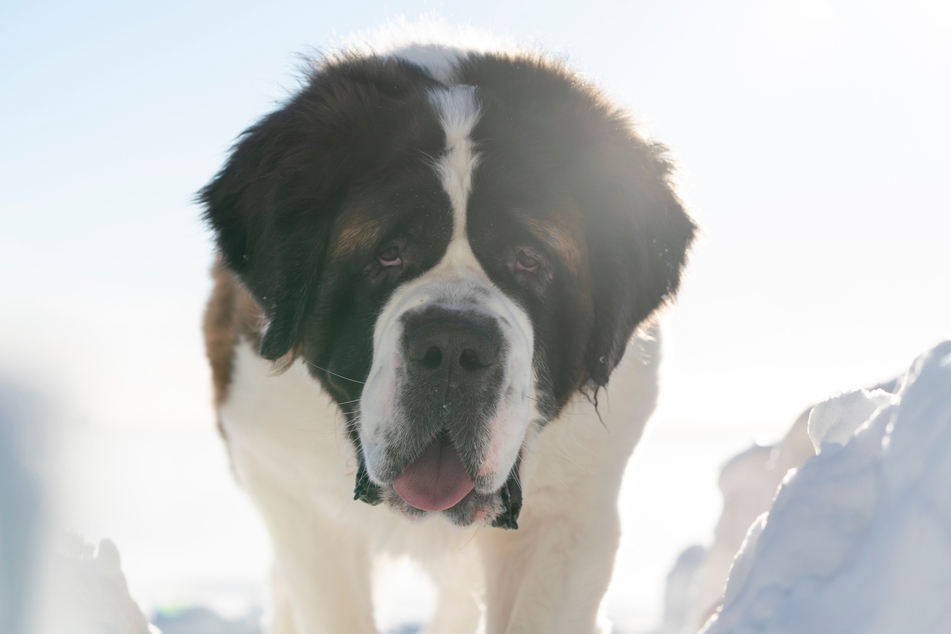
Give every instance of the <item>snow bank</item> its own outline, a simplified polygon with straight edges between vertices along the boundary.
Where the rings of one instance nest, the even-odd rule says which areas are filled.
[[[721,610],[707,624],[703,634],[858,632],[873,634],[946,634],[951,631],[951,340],[920,356],[906,373],[895,395],[880,390],[851,392],[817,405],[810,416],[809,434],[819,453],[786,476],[769,512],[754,522],[731,570]]]
[[[45,583],[39,594],[36,634],[58,634],[68,632],[72,634],[162,634],[158,629],[150,625],[130,596],[125,578],[121,570],[119,552],[110,540],[101,540],[97,549],[77,535],[69,534],[63,536],[47,563]]]
[[[695,546],[685,550],[667,578],[663,621],[658,634],[695,634],[720,606],[732,563],[747,534],[749,527],[760,515],[769,510],[778,487],[789,470],[797,467],[816,453],[806,429],[812,407],[801,414],[783,439],[775,445],[755,445],[735,456],[721,467],[718,484],[723,500],[723,509],[714,533],[714,541],[708,548]]]

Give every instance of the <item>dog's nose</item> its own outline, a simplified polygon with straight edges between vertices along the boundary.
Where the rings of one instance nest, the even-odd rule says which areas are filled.
[[[460,385],[494,364],[499,354],[501,337],[498,328],[493,319],[479,314],[439,308],[432,308],[406,318],[404,333],[404,353],[415,371],[429,373],[438,376],[447,375],[452,387]]]

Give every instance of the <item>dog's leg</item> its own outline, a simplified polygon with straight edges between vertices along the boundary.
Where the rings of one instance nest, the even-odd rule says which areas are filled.
[[[272,570],[271,579],[271,600],[270,613],[265,615],[265,630],[270,634],[297,634],[294,624],[291,606],[283,583],[275,566]]]
[[[420,634],[473,634],[477,631],[482,615],[483,570],[474,545],[467,544],[462,551],[452,554],[438,564],[429,567],[429,571],[437,587],[438,593],[437,605],[433,617]]]
[[[364,531],[353,527],[366,524],[358,521],[347,526],[341,518],[345,510],[360,512],[364,505],[350,500],[356,464],[345,426],[336,407],[311,378],[302,363],[276,374],[271,363],[261,359],[247,343],[236,347],[230,395],[219,411],[235,476],[254,503],[267,526],[274,547],[276,584],[273,634],[370,634],[375,632],[371,597],[370,564]]]
[[[601,631],[597,625],[599,605],[609,583],[619,536],[619,524],[616,510],[604,508],[597,522],[587,522],[565,517],[524,517],[518,530],[504,533],[497,532],[485,543],[487,575],[487,634],[507,634],[543,632],[550,634],[590,634]]]
[[[597,622],[600,603],[609,583],[620,535],[617,500],[626,463],[656,402],[656,339],[641,343],[650,355],[632,346],[613,378],[607,395],[602,394],[600,416],[591,403],[581,397],[568,405],[561,418],[544,427],[524,453],[522,470],[523,506],[517,530],[485,529],[476,537],[486,565],[487,634],[509,634],[543,632],[547,634],[588,634],[599,631]]]
[[[337,525],[308,513],[308,517],[279,518],[267,517],[275,548],[275,573],[294,625],[293,634],[371,634],[376,632],[373,620],[369,556],[363,540]],[[271,634],[285,634],[278,629]]]

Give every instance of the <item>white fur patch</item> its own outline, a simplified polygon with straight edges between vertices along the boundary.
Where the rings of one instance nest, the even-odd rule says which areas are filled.
[[[452,236],[443,258],[432,270],[397,289],[378,318],[374,333],[374,360],[362,395],[360,436],[371,478],[378,479],[388,439],[409,424],[393,407],[400,385],[397,369],[402,363],[400,347],[403,328],[401,316],[408,311],[436,304],[451,309],[474,310],[495,318],[507,345],[500,404],[489,426],[488,451],[479,470],[479,476],[488,477],[494,490],[502,486],[517,458],[529,424],[538,418],[533,370],[534,334],[529,316],[492,282],[473,253],[466,231],[468,201],[479,156],[470,135],[479,118],[479,107],[474,88],[466,85],[432,90],[430,98],[445,133],[446,147],[434,166],[451,204],[453,219]]]
[[[454,84],[455,69],[460,61],[471,53],[497,53],[501,51],[515,52],[523,49],[514,40],[468,27],[452,25],[438,19],[423,17],[412,22],[402,18],[390,21],[383,26],[353,34],[330,46],[328,57],[332,58],[338,54],[376,55],[400,58],[423,68],[436,79],[447,85]]]
[[[448,84],[452,83],[455,68],[468,52],[458,48],[439,44],[424,44],[414,43],[404,47],[400,47],[392,52],[392,56],[401,58],[425,69],[435,78],[443,83]]]
[[[466,234],[466,215],[468,199],[472,186],[472,177],[478,162],[478,156],[470,136],[480,114],[474,88],[467,86],[456,86],[451,88],[437,89],[430,93],[430,99],[439,114],[446,138],[445,152],[435,165],[442,184],[450,199],[453,212],[453,230],[452,241],[465,240]]]

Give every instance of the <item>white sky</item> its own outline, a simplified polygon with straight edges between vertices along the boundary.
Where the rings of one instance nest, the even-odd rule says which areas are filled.
[[[83,500],[102,498],[74,520],[93,533],[118,535],[137,586],[161,559],[172,576],[181,562],[160,549],[139,519],[151,501],[135,502],[132,487],[169,503],[180,493],[194,511],[229,486],[220,455],[209,463],[215,473],[176,495],[154,470],[177,467],[162,457],[181,447],[181,464],[198,465],[214,446],[208,372],[199,335],[212,249],[190,197],[216,172],[235,136],[294,89],[300,53],[386,21],[425,14],[543,45],[566,56],[633,111],[645,132],[670,146],[680,166],[681,193],[703,229],[678,304],[665,315],[661,402],[639,470],[668,478],[677,476],[661,459],[684,451],[680,441],[703,466],[703,484],[684,478],[655,494],[654,511],[703,489],[696,529],[652,527],[645,534],[668,543],[654,552],[654,580],[682,543],[706,534],[716,512],[712,480],[725,438],[775,438],[805,406],[834,392],[887,379],[904,370],[915,355],[951,333],[951,4],[944,0],[882,1],[762,0],[562,3],[489,0],[464,4],[437,2],[161,2],[6,2],[0,3],[0,374],[32,385],[59,401],[69,419],[97,431],[84,439],[90,453],[75,452],[66,471],[82,475],[97,455],[105,457],[98,472],[77,486]],[[251,516],[237,495],[206,534],[219,563],[232,561],[234,544],[214,538],[223,521]],[[267,558],[259,527],[250,536],[255,567]],[[627,569],[619,564],[619,579],[650,556],[641,546]],[[633,483],[628,495],[647,499],[655,488]],[[201,429],[202,441],[193,445],[185,431]],[[101,432],[122,429],[101,443]],[[117,482],[115,469],[132,476]]]

